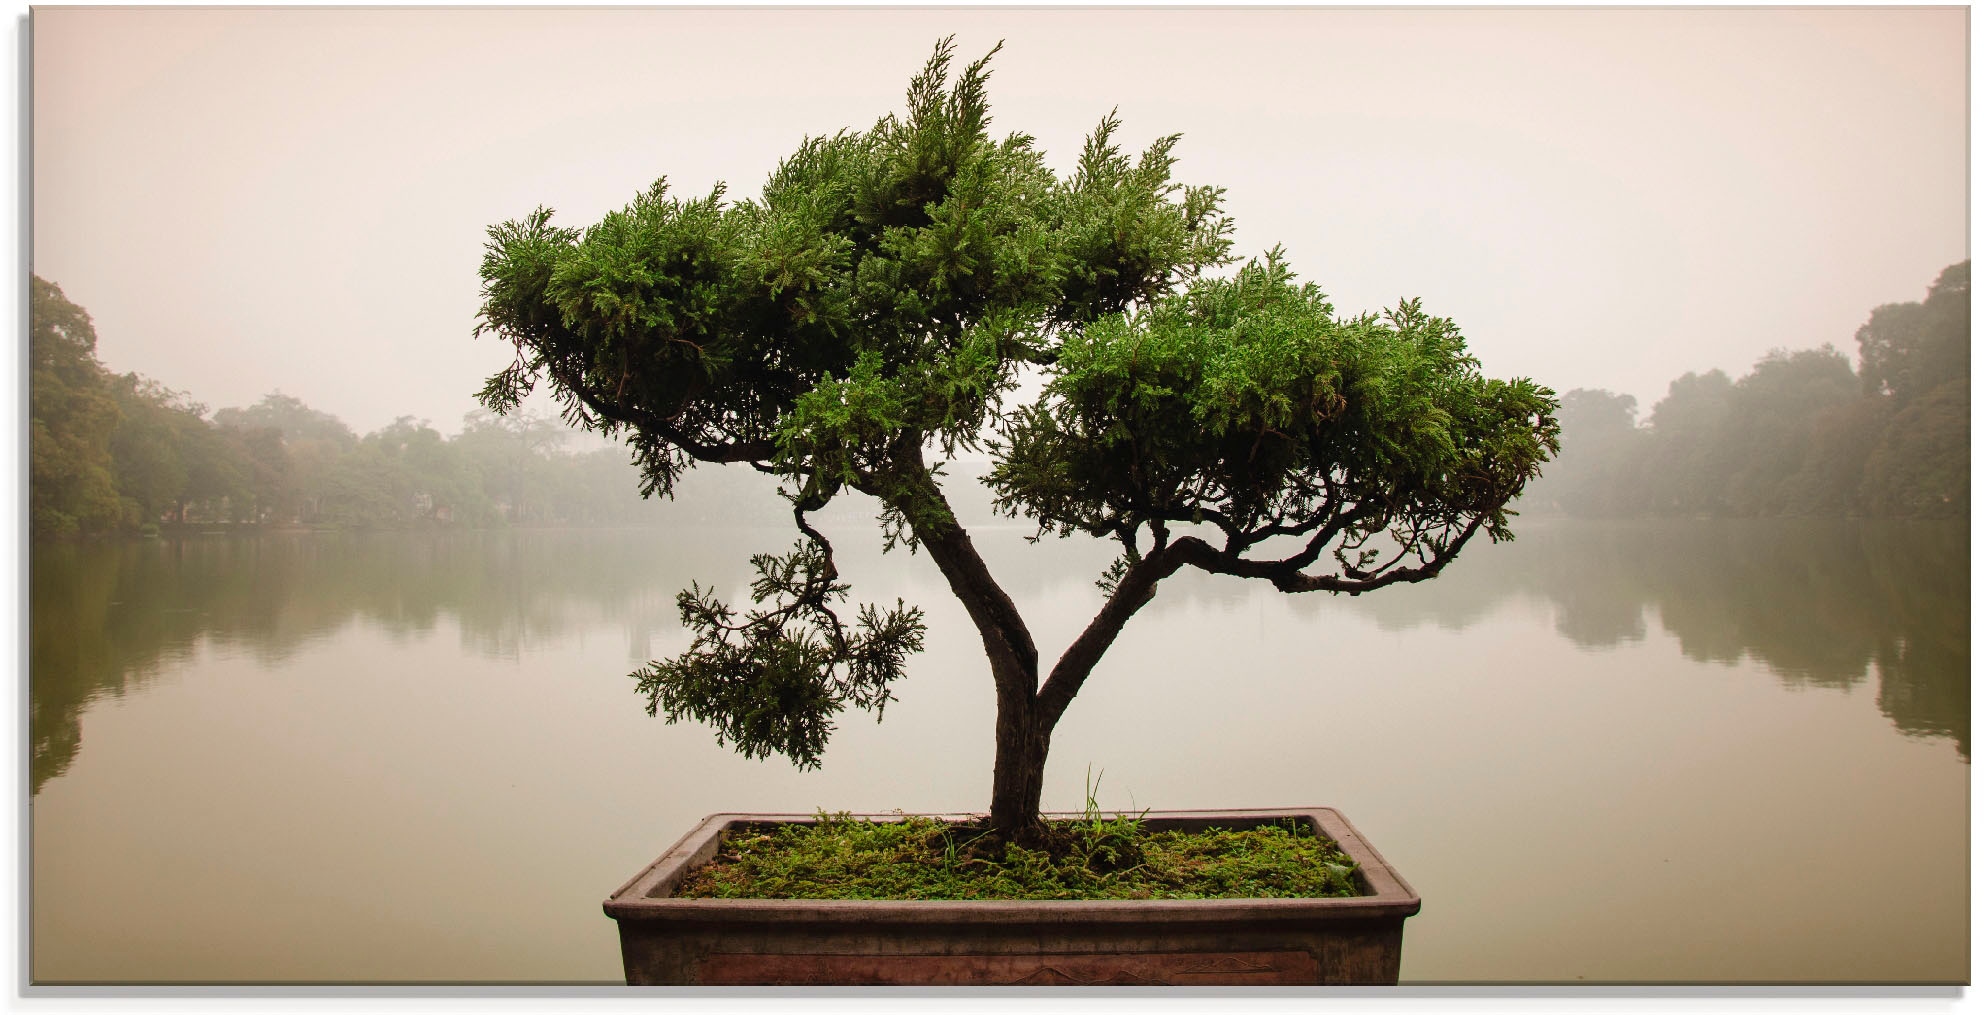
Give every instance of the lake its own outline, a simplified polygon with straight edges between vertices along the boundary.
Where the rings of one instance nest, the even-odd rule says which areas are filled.
[[[1262,583],[1181,573],[1131,624],[1059,726],[1047,775],[1047,807],[1078,810],[1091,771],[1107,809],[1337,806],[1426,900],[1405,928],[1402,981],[1964,982],[1969,977],[1969,546],[1966,526],[1817,522],[1591,522],[1521,517],[1514,543],[1473,545],[1437,580],[1353,597],[1285,596]],[[735,756],[703,726],[648,718],[628,671],[686,646],[673,596],[693,580],[739,596],[752,553],[787,549],[792,527],[702,504],[657,505],[668,526],[609,531],[299,534],[33,547],[31,583],[31,969],[36,982],[615,982],[621,974],[615,929],[599,902],[705,815],[717,811],[969,811],[989,802],[993,695],[976,635],[927,556],[889,552],[858,509],[827,519],[854,602],[922,604],[930,634],[879,727],[867,713],[846,713],[818,771]],[[1097,606],[1109,548],[1082,538],[1027,543],[1027,526],[975,527],[982,552],[1030,620],[1044,656],[1057,655]]]

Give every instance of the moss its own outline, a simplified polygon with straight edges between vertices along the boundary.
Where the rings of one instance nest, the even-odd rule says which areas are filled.
[[[1193,832],[1149,830],[1132,817],[1052,822],[1036,848],[996,841],[980,827],[945,823],[925,816],[878,823],[823,813],[814,824],[769,825],[727,833],[715,859],[690,873],[675,895],[687,898],[868,899],[885,900],[1054,900],[1339,897],[1357,896],[1354,861],[1304,823],[1292,820],[1251,828]]]

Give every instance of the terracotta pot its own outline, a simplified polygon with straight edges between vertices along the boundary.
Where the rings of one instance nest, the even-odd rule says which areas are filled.
[[[627,983],[637,985],[1134,985],[1365,985],[1397,983],[1403,921],[1420,910],[1420,898],[1334,808],[1297,809],[1149,812],[1144,818],[1151,829],[1251,827],[1285,818],[1304,819],[1356,861],[1363,895],[1351,898],[1110,901],[929,901],[680,899],[671,895],[689,871],[715,856],[725,832],[768,823],[812,823],[813,815],[719,814],[711,816],[603,903],[618,924]],[[875,821],[896,820],[898,815],[861,815]],[[933,815],[963,821],[966,815]]]

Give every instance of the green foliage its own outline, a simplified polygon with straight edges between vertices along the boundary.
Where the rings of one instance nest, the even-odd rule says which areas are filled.
[[[758,196],[730,201],[723,186],[684,201],[659,180],[590,227],[560,227],[545,208],[488,230],[478,331],[511,343],[516,356],[480,393],[489,410],[507,413],[546,381],[568,422],[627,441],[644,473],[643,493],[668,495],[693,463],[743,463],[777,476],[812,549],[767,566],[745,619],[697,587],[682,595],[683,619],[697,634],[689,653],[634,673],[654,712],[706,721],[746,753],[816,764],[830,716],[845,702],[878,701],[922,629],[900,610],[845,637],[827,602],[839,598],[825,541],[804,519],[849,489],[876,498],[886,546],[927,547],[982,634],[1003,704],[1054,701],[1007,730],[1051,723],[1097,657],[1159,580],[1183,566],[1274,580],[1282,589],[1352,591],[1432,577],[1477,529],[1508,538],[1506,504],[1557,446],[1552,393],[1529,382],[1483,379],[1455,327],[1409,301],[1382,317],[1337,318],[1313,286],[1296,285],[1277,251],[1224,280],[1206,274],[1233,261],[1221,189],[1174,181],[1176,135],[1126,153],[1114,112],[1101,119],[1068,177],[1051,170],[1030,135],[990,133],[989,54],[952,75],[953,46],[944,39],[909,84],[904,108],[860,129],[807,139],[771,173]],[[1004,507],[1049,529],[1121,538],[1126,560],[1103,579],[1113,598],[1050,696],[1030,634],[956,522],[925,453],[996,452],[991,481]],[[1221,527],[1225,545],[1169,537],[1169,523]],[[1021,381],[1044,369],[1050,383],[1036,402],[1008,405]],[[1284,558],[1244,556],[1281,535],[1309,540]],[[1335,551],[1339,573],[1305,573],[1326,548]],[[861,651],[890,644],[865,671]]]
[[[946,92],[952,49],[947,39],[910,85],[907,114],[883,116],[870,130],[809,139],[773,172],[758,199],[726,204],[721,187],[692,202],[671,198],[661,181],[584,231],[554,227],[548,209],[490,229],[480,331],[513,342],[518,360],[484,387],[484,402],[501,412],[547,376],[572,420],[612,435],[630,431],[654,491],[666,493],[690,461],[764,461],[791,475],[839,478],[876,466],[905,431],[939,436],[949,448],[974,445],[1020,364],[1045,357],[1049,331],[1121,309],[1223,260],[1230,223],[1218,215],[1217,192],[1170,181],[1172,139],[1163,139],[1134,162],[1110,144],[1114,118],[1099,127],[1073,180],[1059,181],[1024,134],[992,139],[985,90],[989,57],[970,64]]]
[[[1734,383],[1720,371],[1676,379],[1643,427],[1632,428],[1630,414],[1573,412],[1574,407],[1621,398],[1605,392],[1570,392],[1564,415],[1566,452],[1530,500],[1581,515],[1679,514],[1734,517],[1847,516],[1934,518],[1967,517],[1969,500],[1968,261],[1944,269],[1924,302],[1881,306],[1858,331],[1860,373],[1832,346],[1794,352],[1774,350]]]
[[[59,287],[33,275],[30,290],[29,381],[29,515],[34,531],[55,534],[100,531],[116,526],[122,515],[114,478],[110,442],[120,420],[109,377],[95,357],[96,334],[88,313],[65,297]]]
[[[450,441],[426,424],[406,417],[360,440],[343,422],[278,391],[250,407],[221,409],[211,415],[190,397],[137,374],[111,375],[94,357],[95,335],[86,312],[62,298],[59,288],[36,278],[31,407],[33,478],[31,516],[36,537],[156,532],[165,524],[303,524],[366,528],[505,523],[604,524],[654,520],[628,492],[629,462],[612,449],[575,456],[556,453],[569,432],[552,419],[471,413],[460,436]]]
[[[1896,413],[1891,424],[1884,429],[1879,444],[1869,451],[1862,494],[1870,514],[1888,517],[1963,518],[1969,517],[1970,405],[1968,378],[1960,377],[1940,385]]]
[[[304,442],[322,442],[347,451],[357,443],[357,437],[348,426],[334,416],[311,408],[298,399],[277,391],[266,396],[253,406],[242,408],[225,408],[214,413],[213,422],[217,425],[246,430],[269,428],[276,430],[284,443],[291,446]]]
[[[291,467],[275,427],[214,424],[205,419],[206,409],[183,394],[135,373],[114,380],[113,387],[121,418],[112,440],[114,474],[125,505],[123,527],[128,531],[166,518],[179,523],[194,520],[257,523],[273,519],[280,510],[283,485]]]
[[[1035,849],[994,841],[983,829],[914,816],[891,822],[872,822],[821,813],[812,824],[788,824],[729,834],[714,861],[692,872],[675,894],[685,898],[1012,900],[1181,899],[1347,897],[1359,895],[1353,860],[1305,825],[1293,822],[1242,829],[1212,829],[1196,833],[1148,830],[1136,817],[1055,822],[1048,831],[1057,848]],[[1119,850],[1134,851],[1137,863],[1119,864]]]
[[[1742,517],[1807,513],[1813,496],[1822,496],[1805,481],[1830,451],[1817,443],[1819,420],[1856,402],[1859,388],[1847,359],[1830,346],[1793,353],[1774,349],[1736,384],[1726,432],[1742,436],[1729,442],[1728,476],[1721,485],[1730,512]]]
[[[140,523],[153,521],[178,508],[188,483],[188,468],[180,449],[189,431],[203,423],[198,406],[186,403],[182,395],[132,373],[121,378],[112,386],[120,411],[120,423],[112,435],[111,448],[116,485],[126,504],[125,521]]]
[[[1870,394],[1890,394],[1905,403],[1952,379],[1968,376],[1970,337],[1969,285],[1970,263],[1966,260],[1943,270],[1922,303],[1889,304],[1875,309],[1856,335],[1860,351],[1860,374],[1863,387]]]
[[[1379,317],[1338,318],[1314,284],[1297,284],[1276,250],[1228,279],[1208,278],[1136,315],[1118,314],[1098,321],[1064,342],[1040,400],[1012,418],[1004,433],[1005,454],[988,479],[1004,508],[1058,532],[1128,537],[1141,527],[1212,522],[1237,550],[1278,534],[1339,536],[1338,559],[1349,572],[1368,567],[1378,552],[1364,544],[1388,530],[1400,552],[1431,555],[1483,518],[1493,539],[1508,538],[1504,505],[1556,448],[1551,392],[1526,381],[1486,380],[1451,322],[1428,316],[1411,300]]]
[[[696,632],[692,647],[673,660],[652,663],[635,673],[638,689],[649,697],[648,714],[664,714],[671,724],[685,716],[714,726],[720,743],[731,742],[740,753],[760,759],[776,751],[803,768],[817,767],[835,715],[851,704],[880,716],[891,697],[888,684],[901,674],[906,656],[921,650],[924,631],[920,609],[898,604],[886,613],[864,604],[851,632],[830,608],[847,597],[848,585],[838,582],[830,554],[819,544],[801,540],[788,555],[754,555],[753,602],[776,604],[773,608],[750,610],[740,622],[734,610],[698,586],[678,594],[678,606],[684,626]]]
[[[1898,517],[1961,518],[1969,516],[1969,461],[1970,263],[1965,261],[1944,269],[1922,303],[1900,307],[1911,326],[1886,330],[1878,326],[1880,310],[1860,332],[1864,380],[1872,389],[1885,392],[1892,417],[1867,455],[1861,495],[1869,514]]]

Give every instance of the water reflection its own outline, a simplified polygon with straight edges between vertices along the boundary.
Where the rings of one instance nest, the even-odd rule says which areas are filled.
[[[1553,606],[1558,634],[1585,649],[1600,650],[1647,638],[1649,616],[1676,639],[1688,659],[1729,663],[1753,658],[1791,686],[1851,687],[1875,673],[1881,711],[1907,734],[1949,737],[1967,759],[1969,724],[1969,533],[1962,524],[1885,524],[1834,522],[1664,522],[1596,523],[1547,520],[1523,526],[1519,540],[1465,555],[1438,581],[1348,602],[1392,629],[1428,622],[1459,630],[1477,622],[1501,601],[1516,595],[1542,599]]]
[[[266,665],[278,664],[300,649],[361,621],[397,636],[426,635],[444,616],[456,619],[467,651],[505,658],[601,618],[625,622],[631,658],[648,658],[650,631],[674,628],[673,592],[693,576],[704,579],[742,569],[718,540],[672,540],[653,532],[592,531],[429,534],[307,534],[35,547],[31,577],[31,771],[34,790],[66,770],[79,749],[79,716],[92,700],[121,693],[191,653],[197,644],[248,653]]]
[[[247,652],[271,664],[358,621],[398,634],[425,634],[444,616],[456,618],[467,650],[505,657],[602,618],[624,626],[630,661],[669,651],[677,634],[672,595],[693,579],[733,590],[742,584],[749,552],[777,548],[785,533],[761,528],[716,536],[700,527],[692,538],[665,531],[524,532],[429,535],[304,535],[34,548],[31,584],[31,773],[35,790],[66,770],[80,748],[79,717],[94,698],[124,693],[203,644]],[[1559,635],[1594,652],[1649,637],[1649,615],[1696,661],[1758,660],[1790,685],[1850,687],[1875,673],[1882,714],[1906,734],[1949,738],[1969,757],[1968,532],[1963,526],[1830,523],[1580,523],[1526,519],[1517,543],[1474,548],[1437,581],[1359,598],[1304,596],[1290,600],[1304,614],[1351,609],[1393,630],[1429,623],[1457,630],[1475,625],[1513,597],[1540,598],[1553,606]],[[980,541],[992,567],[1023,604],[1065,584],[1087,585],[1106,563],[1108,550],[1080,540],[1036,546],[997,536]],[[1198,600],[1236,609],[1263,592],[1255,583],[1181,574],[1150,609]],[[893,555],[881,566],[916,573],[931,566],[923,557]],[[857,586],[857,596],[877,597],[881,590]]]

